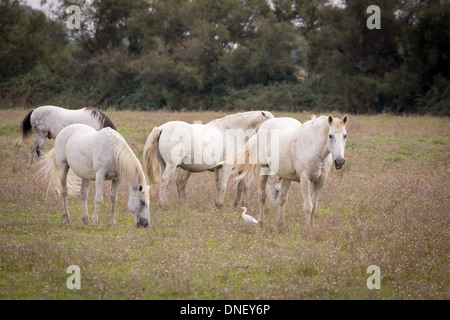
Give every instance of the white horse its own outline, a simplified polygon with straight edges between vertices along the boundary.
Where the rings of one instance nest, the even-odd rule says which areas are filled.
[[[95,210],[92,219],[93,224],[98,224],[98,210],[103,198],[102,193],[104,180],[112,180],[111,199],[110,223],[115,225],[114,213],[117,189],[121,179],[124,178],[127,183],[129,192],[128,209],[132,212],[136,226],[146,227],[150,222],[149,207],[149,192],[143,170],[139,161],[122,136],[116,131],[108,127],[97,131],[92,127],[82,124],[74,124],[66,127],[56,136],[55,146],[51,151],[43,155],[40,168],[37,174],[46,177],[49,181],[49,186],[53,186],[62,196],[64,211],[63,218],[65,223],[71,223],[70,216],[67,206],[67,192],[74,192],[76,187],[68,178],[69,167],[78,177],[82,178],[81,187],[82,215],[84,223],[89,224],[89,218],[87,206],[88,188],[90,181],[95,181],[96,192],[95,199]]]
[[[233,171],[242,173],[237,179],[241,179],[255,168],[259,171],[269,167],[271,174],[275,174],[281,178],[281,187],[278,202],[278,223],[280,227],[284,228],[284,214],[288,191],[292,181],[300,182],[303,196],[303,207],[308,226],[312,224],[314,212],[317,206],[318,196],[326,180],[333,163],[337,169],[341,169],[345,162],[344,153],[347,135],[345,127],[348,122],[347,114],[340,120],[329,115],[313,119],[302,124],[292,118],[277,118],[269,120],[260,126],[257,134],[249,139],[244,151],[237,155],[236,160],[238,162]],[[264,207],[266,196],[265,188],[269,175],[260,173],[259,180],[259,221],[263,222],[264,214]],[[268,135],[278,134],[279,141],[275,142],[277,146],[272,146],[272,139],[259,139],[265,130]],[[278,153],[274,154],[270,152],[274,147],[278,148]],[[249,159],[256,159],[255,163],[250,163]],[[278,155],[278,159],[273,158]]]
[[[110,127],[115,130],[117,129],[108,116],[99,110],[93,107],[89,107],[77,110],[70,110],[55,106],[42,106],[30,111],[23,120],[21,124],[22,134],[22,140],[25,141],[31,133],[31,129],[33,128],[37,135],[36,139],[30,150],[30,153],[27,168],[30,169],[33,161],[33,158],[35,151],[39,158],[42,153],[46,138],[50,139],[56,137],[62,129],[71,124],[80,123],[88,125],[97,130],[99,130],[105,127]]]
[[[190,124],[180,121],[170,121],[159,127],[153,128],[145,144],[143,165],[148,181],[152,184],[158,183],[159,175],[160,179],[159,203],[162,208],[167,204],[166,192],[169,181],[177,167],[181,167],[177,180],[177,186],[180,203],[186,200],[185,190],[188,179],[193,172],[202,172],[207,170],[215,172],[216,196],[215,204],[219,207],[223,206],[225,192],[229,176],[234,162],[219,164],[228,159],[232,159],[237,152],[243,150],[246,139],[255,134],[261,124],[267,120],[275,117],[270,112],[264,111],[251,111],[249,112],[239,113],[214,120],[206,124]],[[242,203],[246,206],[246,186],[244,181],[238,185],[238,189],[235,203],[236,207],[242,196]]]

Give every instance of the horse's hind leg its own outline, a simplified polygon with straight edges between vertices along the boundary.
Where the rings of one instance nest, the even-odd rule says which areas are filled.
[[[37,138],[36,140],[33,144],[30,150],[29,158],[28,159],[27,168],[28,170],[31,169],[32,164],[34,155],[35,151],[36,153],[37,147]]]
[[[311,196],[312,208],[309,221],[309,222],[311,226],[313,222],[313,218],[316,208],[317,208],[318,198],[319,194],[325,183],[327,179],[327,174],[323,174],[318,180],[313,183],[312,182],[311,191]]]
[[[259,205],[259,216],[258,220],[261,226],[263,224],[264,220],[264,207],[266,199],[266,186],[268,179],[269,176],[260,174],[259,179],[258,197]]]
[[[34,153],[37,153],[38,158],[39,157],[42,155],[43,149],[45,142],[45,136],[40,136],[42,135],[37,134],[37,137],[35,141],[30,150],[30,153],[27,165],[27,169],[31,169],[32,164],[34,156]]]
[[[181,168],[179,168],[178,176],[176,182],[177,187],[179,196],[179,202],[182,203],[186,202],[186,188],[187,182],[191,174],[192,173]]]
[[[220,169],[214,169],[221,171],[220,173],[220,177],[218,185],[216,185],[217,193],[216,199],[215,203],[216,207],[220,208],[223,207],[224,199],[228,181],[232,168],[232,166],[225,165]]]
[[[120,181],[119,179],[114,179],[113,181],[112,179],[111,194],[111,202],[110,219],[110,223],[111,225],[115,225],[116,223],[114,215],[116,199],[117,192]]]
[[[176,166],[172,164],[166,164],[165,169],[161,166],[161,171],[163,170],[165,171],[161,172],[160,182],[159,201],[159,205],[161,208],[166,206],[167,204],[167,197],[166,199],[168,186],[171,176],[175,173],[176,169]]]
[[[244,207],[248,207],[248,197],[247,192],[249,180],[249,175],[246,175],[245,177],[238,182],[237,188],[237,192],[234,204],[235,207],[238,207],[240,202]]]
[[[288,193],[291,183],[291,181],[284,179],[282,179],[278,202],[278,226],[282,229],[284,229],[285,221],[285,208],[287,201],[288,197]]]
[[[90,181],[85,179],[83,179],[82,182],[81,190],[82,210],[82,220],[85,224],[89,224],[89,219],[87,203],[88,193],[88,189]]]
[[[67,176],[69,168],[67,164],[63,165],[61,165],[59,169],[59,177],[61,185],[61,195],[63,202],[63,211],[64,209],[63,218],[63,223],[66,224],[70,224],[71,222],[70,215],[68,210],[67,201],[68,190],[67,185]]]
[[[95,189],[96,189],[95,201],[93,202],[95,203],[94,214],[92,218],[92,224],[97,225],[98,223],[98,215],[99,207],[103,199],[103,186],[105,178],[105,173],[101,170],[96,173]]]

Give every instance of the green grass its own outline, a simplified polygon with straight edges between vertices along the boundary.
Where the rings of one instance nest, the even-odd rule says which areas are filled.
[[[450,121],[446,118],[425,117],[369,116],[350,116],[345,168],[341,171],[332,170],[321,194],[312,231],[304,228],[300,188],[297,183],[292,184],[286,209],[286,230],[280,231],[276,225],[276,207],[270,203],[265,226],[261,228],[243,223],[239,211],[232,206],[236,189],[234,184],[229,184],[224,210],[215,209],[213,173],[193,174],[188,184],[188,202],[180,207],[174,181],[169,185],[170,206],[164,210],[157,207],[157,186],[151,190],[151,226],[145,229],[136,229],[127,207],[127,188],[121,184],[116,209],[117,226],[108,225],[110,184],[106,182],[98,226],[85,226],[81,220],[81,200],[69,197],[69,207],[73,223],[69,226],[61,225],[62,204],[60,198],[51,192],[46,196],[46,182],[33,177],[36,165],[30,173],[25,169],[29,147],[17,144],[19,122],[26,116],[27,110],[0,110],[0,259],[0,299],[449,299],[449,217]],[[215,112],[173,113],[167,112],[138,112],[109,110],[108,114],[140,160],[145,141],[152,128],[169,120],[200,121],[206,122],[226,114]],[[366,288],[367,267],[373,264],[381,267],[381,290],[370,290]],[[81,290],[70,290],[66,287],[67,269],[72,263],[81,267]],[[249,214],[257,216],[257,184],[251,184]],[[303,121],[311,118],[310,114],[279,113],[275,116],[291,116]],[[91,183],[88,205],[92,217],[94,188]],[[50,150],[54,140],[47,140],[45,150]]]

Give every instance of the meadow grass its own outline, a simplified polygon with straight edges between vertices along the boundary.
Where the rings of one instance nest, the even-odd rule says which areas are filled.
[[[81,220],[81,200],[68,198],[73,224],[62,225],[62,204],[58,195],[47,191],[46,182],[34,177],[36,164],[30,172],[25,169],[30,145],[18,145],[19,125],[27,110],[0,110],[0,299],[449,299],[449,216],[450,122],[448,118],[382,115],[372,116],[350,116],[345,167],[340,171],[332,169],[321,195],[312,230],[305,229],[299,183],[292,184],[286,209],[286,230],[281,231],[276,227],[275,205],[268,203],[266,224],[262,228],[244,223],[238,210],[232,206],[236,190],[234,182],[228,187],[224,209],[216,209],[213,203],[215,189],[212,172],[193,174],[188,184],[186,205],[179,205],[174,181],[169,185],[169,207],[161,210],[157,205],[157,186],[151,186],[151,226],[145,229],[135,227],[127,206],[128,193],[123,183],[120,188],[116,210],[117,226],[108,226],[110,182],[105,184],[104,199],[99,214],[100,224],[85,226]],[[200,121],[206,122],[227,114],[219,112],[198,112],[186,113],[117,111],[106,111],[141,161],[145,141],[152,128],[169,120]],[[381,290],[369,290],[366,285],[367,269],[372,264],[381,268]],[[77,264],[81,270],[81,290],[68,290],[66,268]],[[257,216],[257,184],[251,184],[249,192],[249,214]],[[309,120],[311,113],[279,113],[275,116],[290,116],[302,121]],[[89,211],[92,216],[94,187],[90,184]],[[45,152],[53,146],[54,140],[46,140]]]

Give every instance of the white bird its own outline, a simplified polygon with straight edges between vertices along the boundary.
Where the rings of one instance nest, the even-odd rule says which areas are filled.
[[[246,214],[247,210],[247,208],[245,207],[239,207],[243,210],[245,210],[242,213],[242,218],[245,220],[243,221],[250,222],[257,224],[258,224],[258,221],[254,218],[251,216]]]

